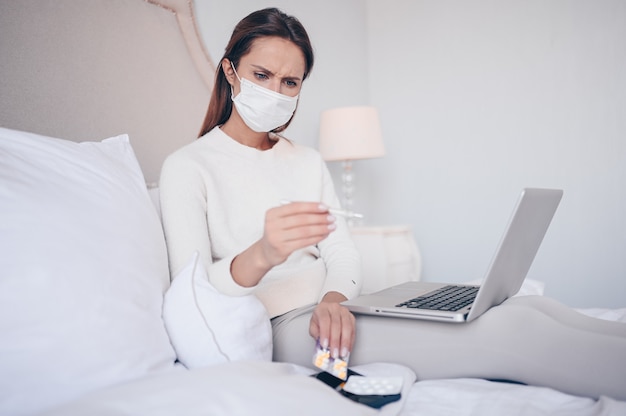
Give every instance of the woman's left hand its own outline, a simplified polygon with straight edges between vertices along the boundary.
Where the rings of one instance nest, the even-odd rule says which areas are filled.
[[[311,318],[309,331],[311,336],[318,341],[322,347],[327,347],[334,358],[342,358],[346,357],[353,347],[355,338],[355,316],[345,307],[339,303],[348,299],[338,292],[329,292],[324,296],[322,300],[315,309]]]

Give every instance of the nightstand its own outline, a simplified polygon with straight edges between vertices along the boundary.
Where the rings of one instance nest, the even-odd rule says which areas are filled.
[[[364,279],[364,283],[361,292],[365,294],[374,292],[396,284],[408,281],[416,281],[420,279],[421,269],[421,256],[410,226],[382,226],[380,227],[351,227],[351,234],[357,248],[361,254]]]

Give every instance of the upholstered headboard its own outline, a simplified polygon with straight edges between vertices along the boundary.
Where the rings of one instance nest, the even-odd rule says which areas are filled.
[[[0,2],[0,126],[78,141],[97,140],[123,133],[128,133],[148,183],[157,181],[162,162],[169,153],[196,138],[208,105],[214,72],[214,68],[199,37],[195,24],[191,0],[21,0]]]

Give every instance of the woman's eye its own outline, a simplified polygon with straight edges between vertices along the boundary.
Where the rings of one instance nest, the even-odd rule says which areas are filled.
[[[255,77],[260,80],[263,80],[268,79],[267,75],[262,73],[255,73]]]
[[[296,81],[290,80],[286,80],[285,82],[288,87],[297,87],[298,85]]]

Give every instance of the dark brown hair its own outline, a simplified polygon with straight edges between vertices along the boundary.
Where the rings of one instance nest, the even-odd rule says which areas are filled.
[[[225,51],[224,55],[220,60],[216,72],[214,86],[206,115],[199,136],[201,137],[215,127],[224,124],[230,116],[232,111],[231,90],[221,65],[224,58],[229,59],[236,68],[241,58],[249,52],[253,43],[257,38],[273,36],[282,38],[292,42],[301,49],[305,59],[305,71],[303,81],[310,74],[314,61],[313,49],[306,31],[297,18],[288,15],[276,8],[267,8],[252,13],[243,19],[236,25]],[[281,132],[291,123],[291,118],[286,124],[273,130],[273,132]]]

